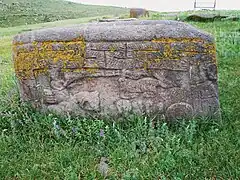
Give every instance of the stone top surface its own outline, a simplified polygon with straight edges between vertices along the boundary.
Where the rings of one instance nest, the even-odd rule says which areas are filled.
[[[22,44],[34,42],[55,41],[72,41],[81,37],[86,41],[96,42],[109,41],[141,41],[165,38],[175,38],[179,39],[184,38],[188,38],[201,39],[208,42],[212,42],[215,40],[209,34],[199,30],[192,26],[182,22],[165,20],[138,20],[134,21],[124,21],[110,22],[90,23],[65,27],[59,27],[42,29],[23,33],[15,36],[13,42],[14,43],[18,44],[18,43]]]

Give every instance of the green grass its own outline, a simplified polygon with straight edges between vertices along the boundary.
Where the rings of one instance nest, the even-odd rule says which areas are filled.
[[[216,37],[219,73],[219,92],[222,111],[222,120],[200,119],[172,124],[167,124],[163,121],[159,121],[155,129],[151,125],[152,121],[157,120],[150,117],[130,115],[122,117],[121,121],[115,122],[110,119],[89,119],[69,117],[63,118],[53,114],[43,115],[26,106],[19,103],[19,97],[11,59],[11,40],[14,34],[30,29],[34,29],[85,22],[90,19],[82,19],[59,22],[14,27],[0,29],[0,147],[0,179],[103,179],[97,170],[100,158],[104,156],[108,157],[110,169],[108,179],[240,179],[240,173],[240,98],[240,55],[239,22],[224,21],[209,23],[191,23],[195,26],[211,33]],[[104,129],[104,136],[100,136],[100,129]],[[60,129],[53,125],[54,121],[58,124]]]
[[[63,0],[0,0],[0,27],[19,26],[19,25],[32,24],[68,19],[82,18],[100,16],[107,16],[109,15],[114,16],[118,16],[125,13],[129,14],[128,13],[129,10],[126,8],[115,7],[103,6],[91,5],[87,5],[76,3],[71,2]]]

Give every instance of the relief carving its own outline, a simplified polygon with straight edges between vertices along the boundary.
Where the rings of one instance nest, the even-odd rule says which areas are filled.
[[[100,111],[100,102],[99,93],[96,91],[92,92],[84,91],[85,92],[80,92],[76,94],[72,97],[74,99],[81,109],[89,111]]]
[[[143,78],[138,80],[134,80],[125,78],[119,78],[118,82],[119,82],[120,93],[120,97],[124,99],[132,99],[142,94],[145,94],[145,96],[149,96],[151,97],[157,94],[157,87],[159,84],[157,80],[152,78]]]
[[[58,104],[57,100],[54,93],[53,94],[52,90],[48,89],[43,89],[43,99],[45,104]]]
[[[205,115],[219,112],[219,107],[217,77],[216,54],[214,39],[210,36],[186,24],[170,21],[135,21],[133,22],[119,22],[80,26],[58,29],[57,34],[52,31],[35,31],[30,34],[20,34],[15,37],[13,43],[13,58],[16,75],[19,80],[21,99],[27,101],[40,109],[45,107],[58,113],[73,113],[81,115],[92,114],[116,114],[129,111],[141,114],[146,113],[158,113],[169,119],[189,117],[196,115]]]
[[[166,114],[166,118],[169,119],[178,118],[176,119],[181,118],[189,118],[193,116],[193,108],[190,104],[182,102],[178,103],[176,103],[171,105],[171,106],[167,108]]]

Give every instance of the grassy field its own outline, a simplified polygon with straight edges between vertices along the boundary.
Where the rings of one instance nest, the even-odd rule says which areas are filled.
[[[91,17],[100,16],[118,16],[128,12],[127,8],[114,7],[104,6],[91,5],[87,5],[61,0],[0,0],[0,27],[7,27],[20,25],[41,23],[46,22],[50,22],[59,20],[70,19]]]
[[[104,179],[97,170],[100,158],[104,156],[109,158],[109,170],[108,179],[240,179],[240,173],[240,88],[240,21],[223,21],[208,23],[190,23],[195,26],[211,33],[216,37],[219,73],[219,90],[222,113],[222,120],[198,119],[187,122],[181,122],[177,124],[167,124],[163,121],[159,121],[156,128],[152,129],[151,122],[155,119],[145,116],[140,117],[132,115],[121,118],[125,121],[114,122],[110,119],[90,119],[67,117],[63,118],[53,114],[43,115],[26,106],[20,104],[16,82],[13,71],[13,66],[11,58],[11,39],[16,33],[35,29],[77,23],[88,22],[91,18],[79,19],[32,25],[27,25],[9,28],[0,28],[0,157],[0,179]]]

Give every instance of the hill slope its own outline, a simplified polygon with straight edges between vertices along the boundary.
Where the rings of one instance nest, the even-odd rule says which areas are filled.
[[[121,14],[127,13],[128,9],[124,8],[104,6],[89,5],[85,5],[77,3],[70,2],[62,0],[0,0],[0,27],[5,27],[21,25],[26,24],[33,24],[37,23],[54,21],[66,19],[72,19],[86,17],[104,16],[109,15],[118,16]]]

